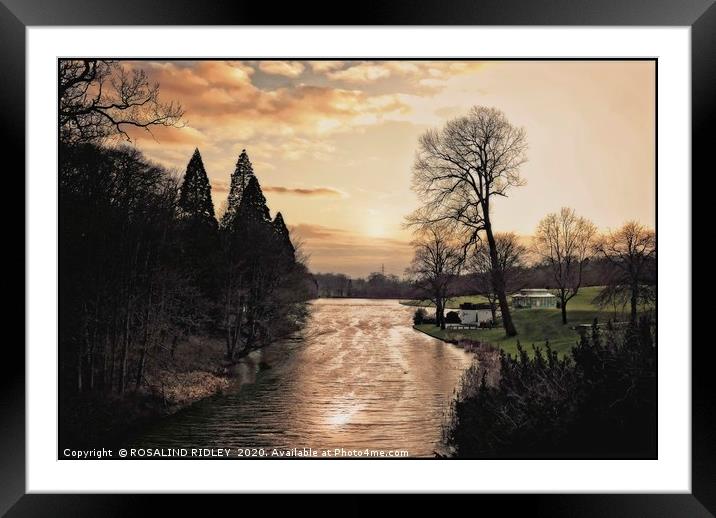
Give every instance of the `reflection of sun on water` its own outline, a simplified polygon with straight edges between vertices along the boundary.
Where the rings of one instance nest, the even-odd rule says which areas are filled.
[[[352,419],[356,413],[360,410],[361,406],[352,406],[348,407],[340,408],[336,411],[328,415],[326,419],[327,424],[332,426],[339,427],[348,424]]]

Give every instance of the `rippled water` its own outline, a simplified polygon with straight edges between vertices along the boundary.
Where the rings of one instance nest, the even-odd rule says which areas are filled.
[[[312,314],[302,340],[276,344],[254,353],[239,367],[238,390],[196,404],[159,422],[134,442],[138,447],[169,448],[185,447],[216,448],[262,447],[266,448],[361,449],[408,450],[410,457],[433,456],[439,444],[444,415],[463,371],[469,366],[472,356],[460,349],[413,330],[411,324],[413,309],[400,305],[396,300],[320,299],[312,303]]]

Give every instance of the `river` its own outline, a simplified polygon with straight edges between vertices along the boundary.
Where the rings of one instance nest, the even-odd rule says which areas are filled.
[[[311,316],[299,340],[280,342],[253,353],[238,368],[235,386],[228,393],[202,401],[157,422],[132,442],[141,448],[312,448],[316,450],[346,449],[404,450],[412,457],[432,457],[439,448],[444,417],[462,374],[471,362],[472,354],[411,329],[413,308],[400,305],[397,300],[340,299],[318,299],[311,303]]]

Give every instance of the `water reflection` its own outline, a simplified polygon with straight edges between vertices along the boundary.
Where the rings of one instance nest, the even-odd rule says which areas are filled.
[[[235,369],[237,391],[199,403],[158,423],[135,442],[137,446],[162,448],[181,447],[237,448],[242,447],[334,449],[406,449],[411,456],[432,456],[440,439],[442,419],[461,374],[470,362],[470,355],[455,347],[433,339],[411,328],[412,309],[389,300],[339,299],[320,299],[312,303],[312,314],[302,340],[277,344],[255,353]]]

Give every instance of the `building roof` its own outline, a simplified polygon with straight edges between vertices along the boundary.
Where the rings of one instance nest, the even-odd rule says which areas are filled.
[[[538,293],[521,293],[513,295],[513,298],[557,298],[552,294],[544,290],[538,290],[537,289]],[[524,291],[529,291],[527,290],[521,290]]]
[[[459,309],[464,310],[472,310],[487,309],[491,309],[490,305],[486,303],[462,303],[464,304],[460,304]]]

